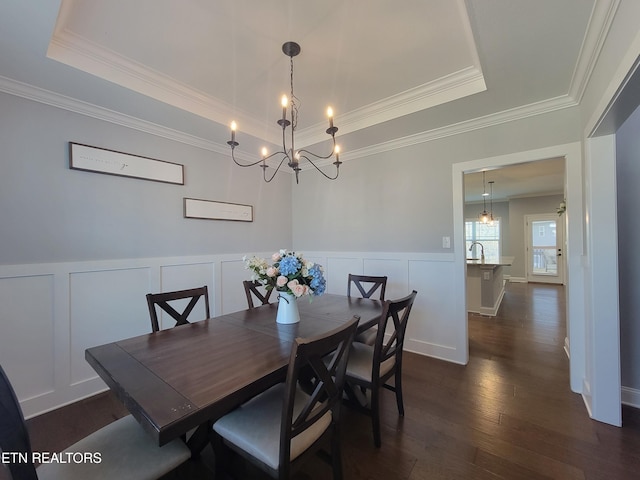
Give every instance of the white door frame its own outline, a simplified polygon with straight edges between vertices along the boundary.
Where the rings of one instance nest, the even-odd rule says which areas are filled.
[[[564,224],[557,214],[551,213],[546,214],[533,214],[525,215],[525,250],[526,254],[525,273],[528,282],[534,282],[560,284],[565,284],[565,258],[564,253],[565,249],[564,234]],[[531,257],[533,248],[532,243],[532,228],[531,224],[537,221],[556,221],[557,228],[556,233],[556,248],[558,253],[557,260],[557,271],[556,275],[537,275],[532,271],[531,264]]]
[[[568,332],[565,341],[565,349],[570,360],[570,388],[577,393],[582,393],[585,374],[585,320],[584,243],[584,229],[582,147],[581,141],[550,147],[452,164],[453,209],[454,278],[455,286],[464,300],[456,305],[454,320],[459,337],[455,343],[466,349],[461,358],[464,363],[468,362],[468,329],[466,305],[466,254],[464,228],[464,174],[479,171],[485,168],[493,168],[545,159],[561,157],[565,157],[565,174],[567,211],[561,218],[564,223],[567,236],[565,256],[567,279],[565,292],[567,297],[566,310]]]

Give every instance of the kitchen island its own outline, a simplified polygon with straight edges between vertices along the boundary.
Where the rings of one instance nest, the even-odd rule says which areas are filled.
[[[500,306],[505,291],[504,267],[512,265],[514,257],[504,257],[494,258],[488,257],[484,260],[476,259],[467,259],[466,291],[467,311],[489,316],[495,316]]]

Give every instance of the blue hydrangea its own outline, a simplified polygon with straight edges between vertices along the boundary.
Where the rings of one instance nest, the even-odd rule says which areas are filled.
[[[280,274],[286,276],[293,275],[299,271],[301,264],[298,258],[292,255],[288,255],[280,260],[279,267]]]
[[[313,265],[309,270],[309,274],[312,279],[310,283],[310,288],[314,291],[314,295],[321,295],[325,292],[326,288],[326,281],[323,274],[321,267],[318,265]]]

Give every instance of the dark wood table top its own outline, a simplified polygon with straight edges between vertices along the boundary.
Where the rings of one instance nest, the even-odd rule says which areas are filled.
[[[284,379],[293,341],[297,337],[308,337],[328,331],[349,320],[354,315],[360,316],[359,331],[366,330],[376,323],[383,307],[380,301],[325,294],[314,299],[302,298],[297,301],[301,319],[298,324],[284,325],[275,323],[277,304],[246,310],[108,344],[87,349],[84,357],[143,427],[156,438],[159,445],[163,445],[194,428],[220,416],[257,394]]]

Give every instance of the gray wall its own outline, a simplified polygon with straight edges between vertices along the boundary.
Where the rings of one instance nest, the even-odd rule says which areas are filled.
[[[236,168],[229,157],[164,138],[6,94],[0,93],[0,223],[2,230],[0,245],[0,264],[18,264],[109,259],[251,252],[291,247],[291,197],[291,176],[283,175],[267,186],[260,180],[261,170]],[[69,169],[69,145],[71,141],[182,164],[185,172],[184,186],[114,176]],[[183,218],[183,197],[254,205],[254,223],[187,219]]]
[[[617,196],[619,276],[620,336],[622,385],[640,390],[640,256],[638,252],[638,240],[640,236],[640,220],[638,214],[638,207],[640,203],[640,126],[640,109],[637,109],[618,131],[616,138]]]
[[[303,250],[346,251],[444,252],[453,252],[462,246],[452,245],[452,249],[443,249],[442,236],[453,236],[453,190],[452,167],[455,163],[580,141],[578,109],[568,108],[559,111],[502,124],[362,158],[350,159],[348,145],[343,146],[345,162],[341,167],[340,181],[330,182],[311,172],[304,172],[299,186],[293,188],[293,241],[297,248]]]

